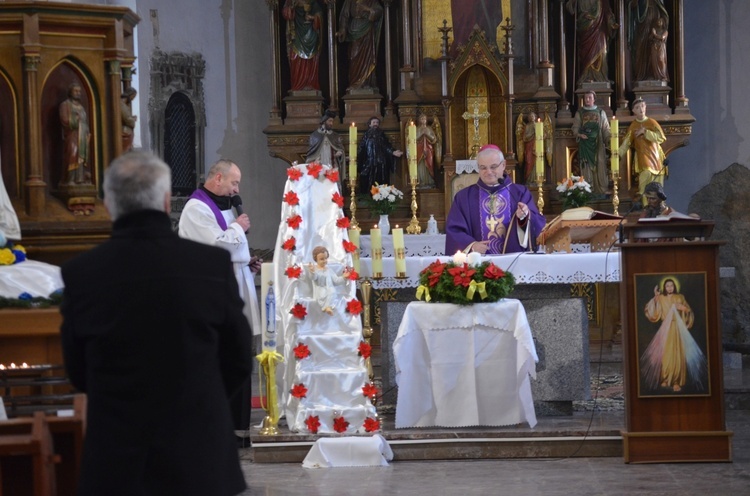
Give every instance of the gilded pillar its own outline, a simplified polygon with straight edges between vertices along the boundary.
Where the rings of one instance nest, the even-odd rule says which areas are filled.
[[[337,46],[337,40],[335,36],[336,30],[336,23],[335,0],[326,0],[328,24],[328,50],[329,62],[328,66],[329,74],[329,93],[330,99],[329,106],[329,110],[336,112],[338,111],[338,103],[339,99],[338,90],[338,69]]]
[[[26,151],[27,164],[24,171],[26,178],[24,185],[26,192],[26,213],[30,216],[40,216],[45,209],[46,184],[43,180],[42,148],[42,136],[40,118],[38,80],[38,66],[41,60],[39,53],[35,48],[26,47],[23,57],[23,65],[25,85],[23,102],[25,117]]]
[[[280,73],[281,69],[279,39],[279,23],[278,0],[266,0],[269,8],[270,30],[272,45],[272,59],[271,63],[272,89],[272,107],[270,112],[269,121],[270,125],[282,125],[281,112],[281,78]]]
[[[110,145],[111,153],[110,157],[105,157],[105,167],[109,161],[122,154],[122,141],[121,137],[122,123],[120,103],[120,98],[122,93],[121,66],[119,60],[107,60],[108,70],[108,80],[109,90],[108,92],[111,96],[111,122],[109,127],[114,131],[109,139],[113,142]],[[91,170],[95,169],[93,162]]]

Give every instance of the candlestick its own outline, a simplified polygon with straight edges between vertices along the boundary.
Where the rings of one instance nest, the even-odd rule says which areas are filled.
[[[394,251],[396,278],[406,278],[406,273],[405,248],[403,228],[397,226],[392,231]]]
[[[356,250],[352,254],[352,258],[353,268],[359,275],[361,266],[360,263],[360,258],[359,254],[360,244],[360,232],[359,228],[349,228],[348,231],[349,241],[356,246]]]
[[[372,279],[381,279],[383,276],[383,265],[382,258],[383,254],[381,230],[376,225],[370,230],[372,258]]]
[[[538,120],[534,123],[535,135],[536,172],[537,177],[543,180],[544,174],[544,153],[543,130],[543,125],[541,119],[536,119]]]
[[[619,215],[619,206],[620,200],[618,194],[618,183],[620,178],[619,173],[612,171],[613,189],[613,211],[614,215]]]
[[[356,191],[357,181],[356,177],[349,177],[350,195],[350,213],[351,215],[350,226],[354,228],[359,229],[358,223],[356,219]]]
[[[410,182],[412,189],[412,198],[411,203],[412,217],[406,230],[410,234],[421,234],[421,226],[419,225],[419,221],[417,217],[417,211],[418,207],[417,200],[416,187],[418,184],[418,180],[416,177],[412,177]]]
[[[619,173],[619,122],[614,116],[611,122],[610,150],[611,150],[611,169],[614,175],[615,174]]]
[[[417,179],[417,156],[416,133],[416,127],[413,121],[411,121],[408,127],[408,138],[407,143],[408,159],[409,173],[410,179]]]
[[[352,122],[349,131],[349,180],[356,178],[357,174],[357,128],[354,122]]]

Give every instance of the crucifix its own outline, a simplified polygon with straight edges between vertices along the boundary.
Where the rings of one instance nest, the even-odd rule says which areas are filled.
[[[480,119],[489,119],[490,113],[486,111],[480,113],[479,110],[480,104],[478,99],[475,99],[473,106],[473,113],[465,112],[462,114],[462,118],[466,120],[473,120],[474,132],[472,151],[470,159],[475,159],[480,147],[480,140],[479,127]]]

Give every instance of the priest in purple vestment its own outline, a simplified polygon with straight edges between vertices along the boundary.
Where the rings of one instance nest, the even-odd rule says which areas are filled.
[[[546,222],[545,218],[538,210],[529,191],[525,186],[513,183],[511,178],[505,174],[506,161],[502,152],[496,145],[484,145],[477,155],[479,178],[477,183],[461,190],[456,194],[446,221],[446,240],[445,255],[451,255],[460,250],[466,253],[473,252],[490,255],[535,250],[535,242]]]

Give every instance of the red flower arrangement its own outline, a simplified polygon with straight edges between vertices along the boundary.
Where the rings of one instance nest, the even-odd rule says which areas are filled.
[[[379,420],[369,417],[367,417],[364,422],[363,426],[366,432],[374,432],[380,430],[380,424]]]
[[[343,240],[342,245],[343,243],[344,250],[348,253],[352,253],[356,251],[357,249],[357,245],[347,240]]]
[[[295,191],[289,191],[284,195],[283,200],[283,201],[292,206],[298,205],[299,203],[299,198]]]
[[[377,387],[370,383],[366,383],[362,388],[362,391],[364,396],[369,398],[373,398],[377,396],[378,391]]]
[[[291,167],[287,169],[287,175],[290,180],[295,181],[299,180],[302,176],[302,172],[298,169],[295,167]]]
[[[358,347],[359,355],[366,359],[370,357],[371,355],[372,349],[371,345],[365,342],[366,341],[361,341]]]
[[[362,305],[359,300],[355,298],[356,299],[349,300],[346,305],[346,311],[353,315],[359,315],[362,311]]]
[[[298,344],[293,350],[294,354],[297,359],[304,359],[310,356],[312,354],[311,353],[308,346],[302,343],[298,343]]]
[[[307,314],[307,311],[305,306],[299,303],[296,303],[292,308],[290,312],[293,316],[301,320],[305,318]]]
[[[337,417],[335,418],[334,419],[334,423],[333,427],[336,432],[338,433],[342,433],[346,431],[350,423],[346,421],[344,417]]]
[[[311,433],[316,434],[321,425],[320,421],[318,416],[314,416],[310,415],[305,421],[305,423],[308,429]]]
[[[285,272],[286,276],[291,279],[295,279],[300,277],[302,272],[302,268],[296,265],[287,268]]]
[[[291,390],[291,395],[296,398],[301,399],[306,397],[306,394],[308,390],[304,385],[305,384],[298,384],[293,386]]]
[[[325,177],[330,181],[334,183],[338,183],[339,179],[339,171],[335,169],[330,169],[325,172]]]
[[[296,214],[295,215],[288,217],[286,223],[287,221],[288,226],[294,229],[298,229],[302,221],[302,217],[300,215]]]
[[[322,164],[315,162],[313,162],[307,165],[307,174],[313,177],[313,178],[317,178],[322,170],[323,168]]]
[[[436,302],[462,304],[469,304],[479,302],[494,302],[506,297],[513,291],[515,283],[514,276],[488,261],[475,266],[467,264],[443,263],[437,260],[420,272],[420,284],[417,290],[417,299],[424,299],[431,302]]]
[[[344,203],[344,198],[339,192],[335,192],[332,196],[332,201],[339,207],[343,207]]]
[[[295,250],[296,246],[296,240],[293,236],[283,242],[282,245],[282,249],[289,251],[291,251]]]
[[[359,275],[355,270],[351,269],[350,269],[348,277],[349,280],[356,281],[359,279]]]
[[[350,227],[350,219],[347,217],[342,217],[338,219],[337,218],[336,224],[338,228],[340,228],[345,229]]]

